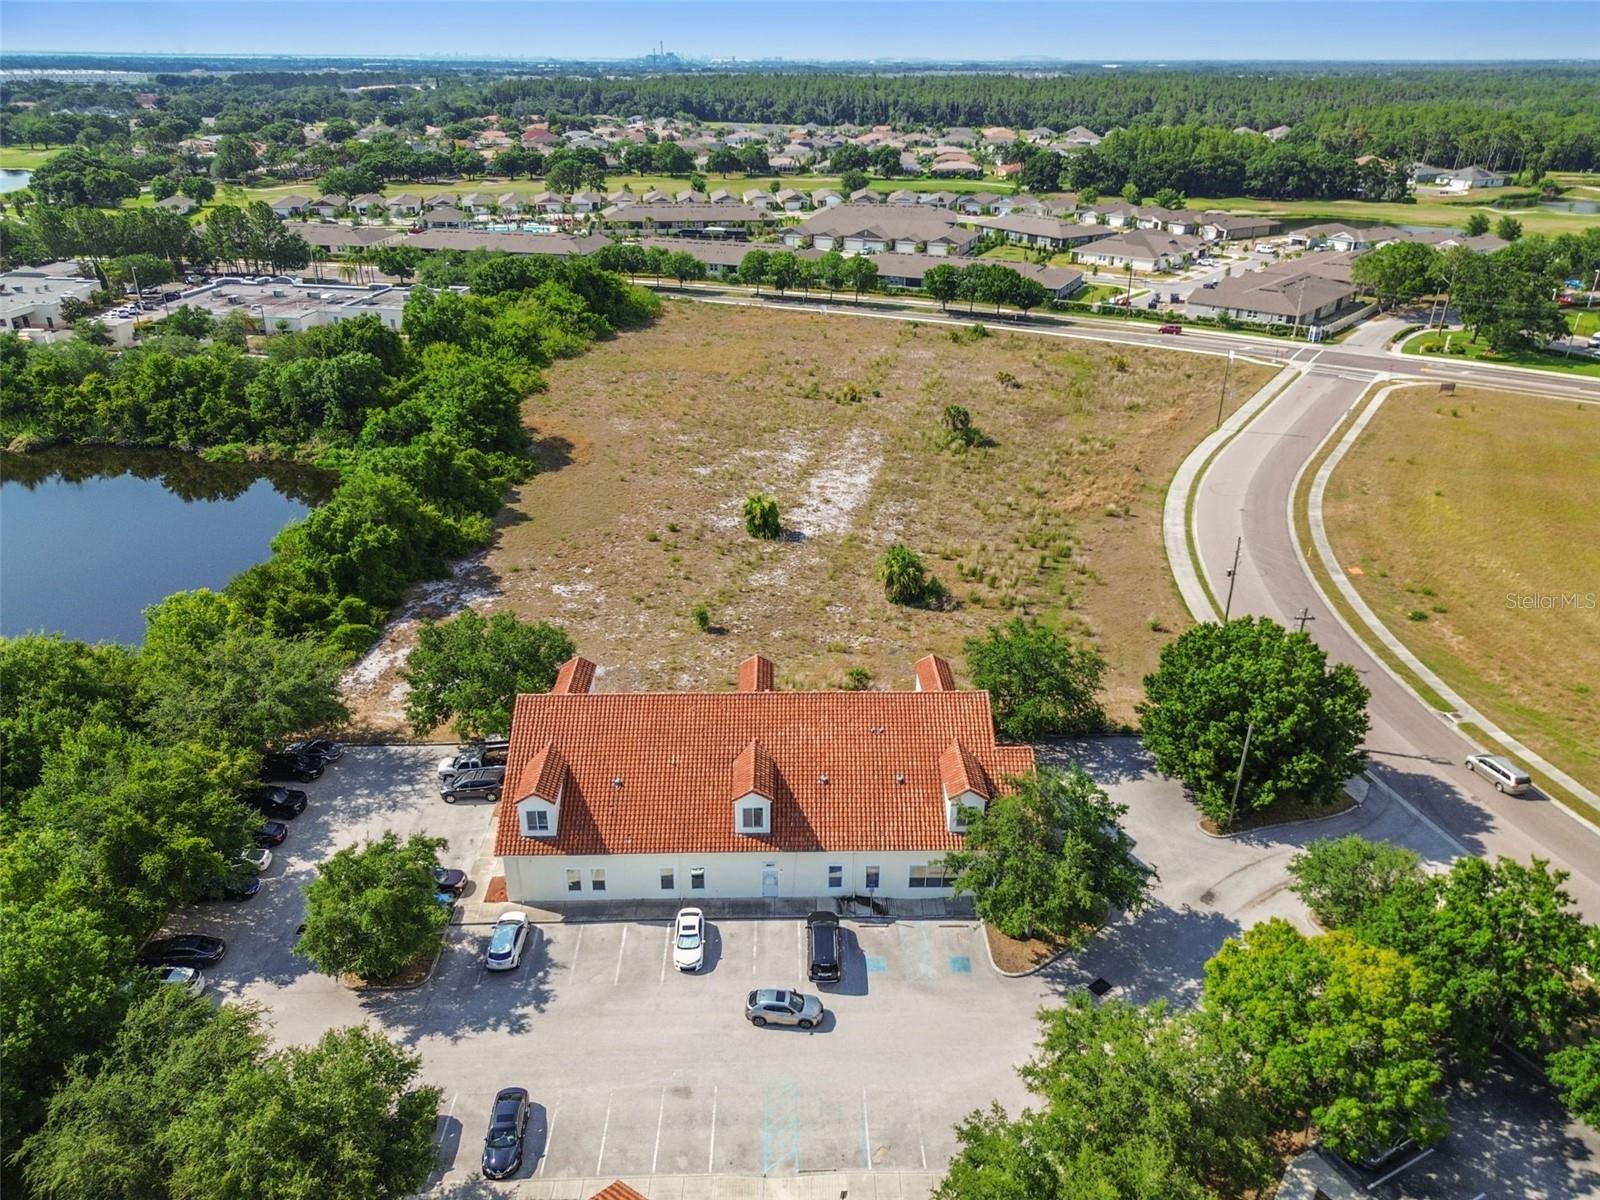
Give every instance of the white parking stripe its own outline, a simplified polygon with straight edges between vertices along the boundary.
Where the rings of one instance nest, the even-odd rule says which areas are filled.
[[[662,1087],[658,1111],[658,1121],[652,1157],[651,1175],[656,1173],[664,1116],[664,1111],[666,1088]]]
[[[668,925],[667,936],[664,942],[659,982],[663,985],[668,961],[675,938],[675,932],[676,920]]]
[[[714,1084],[713,1093],[713,1104],[711,1117],[710,1138],[710,1147],[708,1153],[708,1175],[714,1171],[715,1159],[715,1141],[718,1095],[717,1088]]]
[[[805,962],[804,931],[804,926],[797,923],[795,927],[797,938],[797,961],[798,969],[796,977],[796,986],[806,977]]]
[[[620,982],[620,976],[627,937],[628,930],[628,926],[624,924],[618,954],[616,968],[614,974],[614,986]]]
[[[1410,1169],[1418,1163],[1432,1154],[1437,1147],[1430,1147],[1419,1154],[1412,1159],[1391,1171],[1367,1186],[1366,1190],[1370,1192],[1391,1179]]]
[[[553,1134],[559,1109],[558,1106],[551,1108],[546,1128],[543,1152],[536,1174],[542,1175],[550,1157],[550,1149],[553,1142]]]
[[[751,924],[753,938],[752,945],[752,979],[758,975],[759,967],[759,939],[760,921]]]
[[[862,1092],[863,1146],[866,1170],[873,1171],[870,1128],[868,1121],[867,1090],[863,1085]]]
[[[450,1120],[453,1116],[454,1111],[459,1093],[457,1093],[453,1096],[442,1123],[438,1139],[436,1141],[436,1148],[442,1145],[443,1141],[449,1130]]]
[[[912,1103],[914,1123],[917,1131],[919,1152],[923,1171],[927,1169],[927,1157],[920,1108],[914,1096],[912,1096]]]
[[[583,926],[580,925],[574,947],[574,951],[569,969],[569,980],[575,973],[583,935]]]
[[[605,1148],[605,1144],[609,1127],[609,1120],[611,1113],[612,1094],[608,1092],[608,1102],[603,1125],[597,1162],[594,1174],[600,1176]]]

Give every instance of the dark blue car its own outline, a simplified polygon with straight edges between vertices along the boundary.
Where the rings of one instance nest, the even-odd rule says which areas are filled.
[[[528,1090],[518,1087],[501,1089],[495,1099],[482,1157],[482,1174],[489,1179],[504,1179],[516,1173],[522,1165],[524,1141],[531,1108]]]

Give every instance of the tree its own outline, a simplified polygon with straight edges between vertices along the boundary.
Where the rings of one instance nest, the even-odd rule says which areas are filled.
[[[114,338],[105,322],[96,318],[86,318],[74,321],[73,330],[75,338],[91,346],[104,348],[114,345]]]
[[[1065,772],[1044,768],[1030,776],[1009,781],[1012,790],[989,799],[986,807],[963,807],[967,828],[961,849],[947,853],[944,866],[958,891],[973,893],[978,914],[1011,938],[1037,935],[1076,946],[1086,940],[1088,929],[1109,908],[1137,914],[1148,902],[1151,873],[1132,853],[1133,840],[1119,826],[1127,807],[1112,802],[1087,773],[1075,765]]]
[[[251,141],[238,134],[227,134],[218,139],[211,164],[212,174],[221,179],[239,180],[258,166],[258,160]]]
[[[878,268],[869,255],[857,255],[844,260],[843,269],[846,283],[851,287],[858,303],[862,292],[872,290],[877,286]]]
[[[369,248],[368,252],[370,260],[378,271],[384,274],[398,277],[403,283],[414,275],[421,258],[421,252],[411,245],[402,245],[376,246]]]
[[[1040,194],[1058,191],[1060,187],[1060,179],[1064,163],[1061,154],[1048,150],[1035,150],[1024,159],[1019,182],[1025,191]]]
[[[941,309],[947,310],[949,302],[960,294],[962,275],[961,268],[951,265],[942,264],[926,269],[923,278],[923,292],[940,303]]]
[[[726,177],[729,173],[741,170],[742,164],[739,154],[730,147],[719,146],[709,152],[707,159],[706,170]]]
[[[1446,1008],[1435,999],[1432,980],[1420,966],[1393,951],[1369,945],[1341,931],[1308,940],[1287,922],[1276,918],[1227,941],[1206,967],[1203,1001],[1252,1057],[1261,1081],[1279,1105],[1284,1118],[1303,1117],[1319,1129],[1323,1142],[1343,1154],[1362,1156],[1380,1153],[1405,1136],[1430,1146],[1447,1132],[1446,1114],[1437,1090],[1442,1077],[1433,1046],[1445,1026]]]
[[[235,1073],[254,1071],[265,1054],[266,1040],[256,1013],[247,1006],[214,1003],[143,977],[132,988],[135,999],[99,1064],[80,1058],[51,1099],[44,1126],[28,1140],[23,1152],[24,1173],[32,1194],[46,1200],[93,1196],[108,1200],[167,1200],[173,1164],[170,1132],[175,1121],[193,1109],[201,1097],[217,1094]]]
[[[1476,212],[1469,215],[1464,230],[1465,235],[1469,237],[1479,237],[1489,232],[1490,226],[1489,217],[1485,214]]]
[[[683,146],[674,141],[660,143],[654,147],[654,159],[657,170],[672,177],[686,175],[694,169],[694,158]]]
[[[769,263],[772,256],[770,252],[759,249],[752,249],[745,254],[741,260],[737,273],[739,282],[748,286],[754,285],[758,294],[769,273]]]
[[[178,182],[170,176],[159,176],[151,181],[150,187],[153,198],[158,201],[166,199],[178,192]]]
[[[445,839],[414,835],[403,843],[392,830],[378,840],[340,850],[320,866],[316,877],[306,887],[306,921],[297,948],[324,973],[335,977],[347,975],[374,982],[387,982],[434,948],[450,917],[447,909],[438,903],[432,871],[438,866],[438,851],[448,845]]]
[[[919,556],[905,545],[897,543],[886,551],[878,566],[878,577],[884,586],[885,596],[891,603],[910,606],[921,606],[942,594],[943,589],[936,579],[931,576]]]
[[[870,167],[882,178],[894,178],[903,173],[899,148],[888,145],[882,145],[873,150],[870,155]]]
[[[1421,880],[1420,856],[1415,850],[1385,842],[1372,842],[1355,833],[1339,839],[1318,839],[1291,858],[1287,869],[1295,881],[1290,889],[1305,902],[1319,922],[1327,928],[1356,929],[1370,910],[1381,902],[1402,883]]]
[[[739,149],[738,158],[742,170],[748,175],[765,175],[771,171],[766,146],[758,142],[753,142]]]
[[[576,653],[572,641],[563,628],[543,622],[527,623],[504,611],[488,618],[469,608],[447,622],[425,621],[402,674],[411,689],[405,708],[408,721],[419,737],[454,716],[456,730],[463,738],[509,731],[513,704],[518,693],[549,691],[560,665]]]
[[[868,175],[862,169],[852,169],[843,172],[840,177],[840,188],[846,197],[868,187],[870,182]]]
[[[135,719],[140,707],[137,701],[137,660],[126,648],[112,644],[93,645],[52,634],[0,639],[0,759],[6,801],[38,784],[46,754],[59,748],[71,732],[88,723],[112,724]]]
[[[1561,1094],[1563,1102],[1571,1113],[1594,1129],[1600,1130],[1600,1038],[1591,1037],[1586,1040],[1563,1048],[1550,1056],[1546,1065],[1549,1078]]]
[[[1523,226],[1521,221],[1511,216],[1507,215],[1502,217],[1495,223],[1494,232],[1496,236],[1507,242],[1515,242],[1521,238],[1523,233]]]
[[[990,692],[997,730],[1010,741],[1029,742],[1048,736],[1081,736],[1102,731],[1106,718],[1097,697],[1107,667],[1104,658],[1092,647],[1078,648],[1063,634],[1034,620],[1016,617],[1002,626],[991,626],[984,638],[968,638],[965,645],[974,686]]]
[[[1187,200],[1184,194],[1179,190],[1169,187],[1163,187],[1156,191],[1154,197],[1154,205],[1173,211],[1179,211],[1185,208]]]
[[[166,738],[222,741],[254,748],[267,746],[291,735],[329,731],[345,723],[349,714],[340,697],[341,660],[334,649],[309,639],[286,638],[243,627],[233,606],[224,596],[202,589],[174,594],[146,611],[146,643],[140,661],[144,687],[150,698],[150,725]]]
[[[1327,804],[1364,761],[1362,744],[1369,725],[1366,709],[1369,692],[1348,664],[1328,665],[1325,652],[1305,633],[1291,634],[1271,619],[1246,617],[1223,624],[1205,623],[1192,628],[1162,649],[1157,671],[1145,678],[1146,698],[1138,707],[1145,742],[1161,771],[1184,782],[1206,818],[1227,827],[1245,813],[1267,809],[1282,799]]]
[[[1386,303],[1404,303],[1431,292],[1439,283],[1441,256],[1434,247],[1421,242],[1396,242],[1373,250],[1357,259],[1352,266],[1352,279],[1371,288]]]
[[[1414,958],[1431,976],[1435,994],[1448,1010],[1453,1050],[1468,1062],[1482,1064],[1500,1040],[1537,1056],[1565,1043],[1600,1007],[1587,980],[1600,966],[1600,933],[1582,919],[1562,885],[1567,876],[1537,858],[1527,865],[1503,857],[1492,863],[1473,857],[1458,858],[1447,875],[1402,881],[1366,913],[1357,931],[1362,938]]]
[[[1136,206],[1142,204],[1142,195],[1138,185],[1130,181],[1121,188],[1121,198],[1127,203]]]
[[[869,165],[870,156],[866,147],[853,143],[844,143],[834,148],[830,153],[828,161],[830,169],[835,173],[842,174],[853,171],[865,171]]]
[[[653,146],[643,143],[631,143],[623,151],[621,157],[622,164],[627,171],[641,175],[649,174],[655,168],[655,155]]]
[[[215,195],[215,185],[211,179],[203,175],[192,175],[182,178],[177,187],[178,192],[200,204],[209,203]]]
[[[374,1029],[358,1026],[328,1031],[314,1046],[292,1046],[266,1059],[258,1070],[231,1072],[222,1088],[208,1093],[175,1121],[168,1137],[176,1162],[171,1181],[173,1194],[227,1200],[310,1200],[314,1197],[398,1196],[419,1191],[438,1162],[434,1135],[441,1096],[438,1087],[418,1086],[421,1058],[399,1048]]]
[[[778,505],[772,497],[761,493],[752,493],[746,497],[742,509],[745,528],[751,538],[774,540],[781,536],[781,526]]]

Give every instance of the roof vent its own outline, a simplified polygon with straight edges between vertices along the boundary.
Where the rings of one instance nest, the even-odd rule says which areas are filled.
[[[828,784],[829,778],[827,773],[819,774],[818,781],[819,786],[824,786]]]
[[[611,786],[615,789],[621,789],[625,783],[621,776],[615,776],[611,782]]]
[[[897,784],[904,785],[906,781],[906,777],[904,773],[897,773],[896,778]]]

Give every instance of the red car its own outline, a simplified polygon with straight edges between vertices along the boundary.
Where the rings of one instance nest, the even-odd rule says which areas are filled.
[[[1158,332],[1162,334],[1182,334],[1182,326],[1177,324],[1167,324],[1160,327]]]

